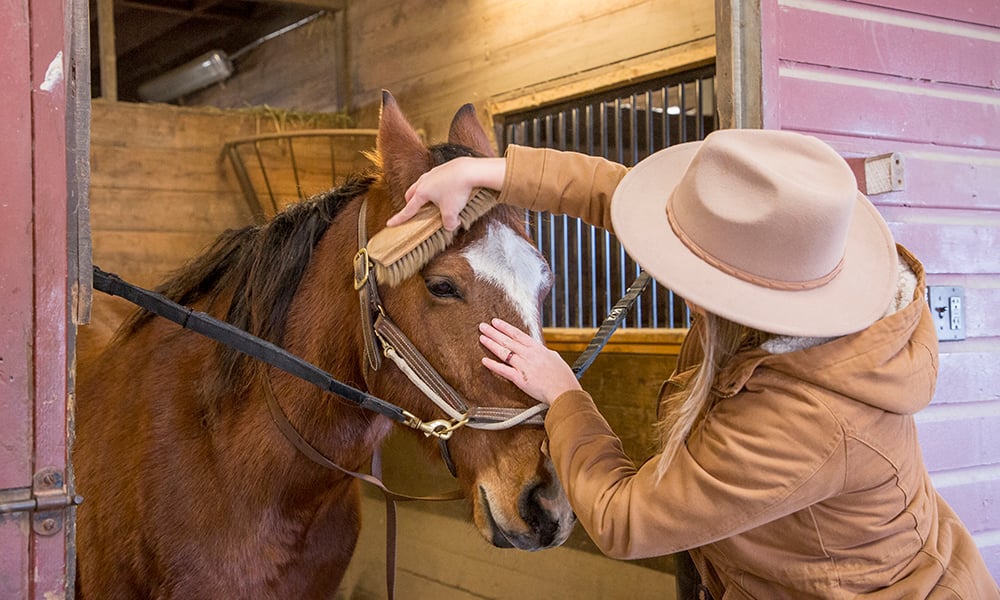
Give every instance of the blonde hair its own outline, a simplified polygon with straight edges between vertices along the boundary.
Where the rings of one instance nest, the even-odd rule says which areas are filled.
[[[700,318],[701,322],[699,342],[703,351],[703,358],[695,373],[685,388],[664,398],[660,410],[662,416],[656,425],[661,443],[661,453],[657,467],[657,476],[662,477],[686,441],[693,428],[703,417],[714,401],[713,383],[721,368],[739,351],[758,347],[774,335],[769,334],[734,322],[706,311]]]

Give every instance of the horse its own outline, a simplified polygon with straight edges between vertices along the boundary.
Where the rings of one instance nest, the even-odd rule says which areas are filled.
[[[362,470],[396,425],[387,418],[140,309],[123,324],[100,356],[79,360],[74,460],[77,488],[84,500],[77,513],[78,598],[109,600],[121,598],[329,598],[337,588],[352,556],[360,530],[360,493],[357,479],[311,462],[279,431],[269,412],[267,397],[270,393],[302,437],[336,464],[353,471]],[[361,205],[368,232],[378,233],[390,215],[403,206],[405,189],[433,165],[462,155],[496,155],[470,104],[456,113],[446,143],[425,146],[390,94],[383,93],[374,167],[330,191],[286,208],[266,224],[230,230],[156,289],[164,296],[263,338],[316,365],[340,381],[429,420],[443,415],[394,364],[384,360],[377,370],[366,356],[361,304],[353,280]],[[377,285],[384,309],[428,361],[472,405],[528,409],[535,401],[479,365],[485,350],[478,342],[477,323],[498,316],[541,336],[541,302],[552,282],[548,265],[526,237],[523,212],[499,205],[473,223],[418,272],[392,287]],[[499,432],[458,427],[447,444],[474,526],[492,545],[534,551],[563,544],[576,521],[544,447],[544,428],[519,425]],[[439,444],[429,437],[421,442],[433,457]]]

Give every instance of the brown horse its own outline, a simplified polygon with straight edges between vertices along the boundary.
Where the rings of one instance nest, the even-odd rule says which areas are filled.
[[[393,428],[389,420],[157,317],[140,313],[124,324],[101,357],[80,365],[74,458],[78,487],[85,500],[78,513],[78,592],[85,599],[148,598],[327,598],[336,590],[351,557],[359,532],[359,483],[339,472],[321,468],[298,452],[271,421],[265,396],[270,389],[301,435],[340,466],[358,471]],[[384,95],[377,146],[379,168],[337,189],[287,209],[268,224],[229,232],[159,289],[164,295],[272,341],[327,371],[341,381],[389,401],[428,421],[445,416],[389,360],[373,371],[365,358],[359,297],[352,283],[361,199],[367,198],[367,229],[373,235],[402,204],[405,189],[434,164],[460,155],[493,153],[473,111],[464,108],[455,116],[448,144],[425,147],[388,94]],[[383,305],[399,327],[470,405],[529,408],[533,401],[480,366],[477,323],[497,315],[540,335],[540,303],[552,279],[547,266],[525,237],[523,213],[497,206],[420,271],[393,288],[379,286]],[[458,428],[449,443],[460,487],[470,499],[472,518],[482,535],[496,546],[535,550],[563,543],[575,520],[543,449],[544,429],[522,425],[500,432]],[[426,440],[429,453],[437,453],[437,441]]]

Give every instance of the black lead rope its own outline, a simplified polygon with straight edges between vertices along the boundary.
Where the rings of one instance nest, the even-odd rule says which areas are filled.
[[[348,399],[363,408],[371,410],[404,424],[410,419],[404,410],[379,398],[338,381],[325,371],[273,344],[202,312],[196,311],[176,303],[157,293],[145,289],[125,281],[115,274],[108,273],[94,265],[93,272],[93,282],[94,288],[107,294],[120,297],[152,313],[280,369],[320,388]]]
[[[628,289],[626,294],[618,301],[600,326],[597,332],[584,351],[573,364],[572,369],[578,380],[582,377],[585,371],[589,368],[608,341],[610,337],[619,326],[639,295],[643,292],[650,280],[650,275],[643,270],[636,278]]]

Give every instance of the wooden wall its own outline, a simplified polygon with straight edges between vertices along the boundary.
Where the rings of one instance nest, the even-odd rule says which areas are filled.
[[[268,109],[222,110],[211,108],[181,108],[169,105],[120,103],[95,100],[92,105],[90,214],[94,264],[145,287],[153,287],[209,244],[224,230],[254,223],[254,214],[222,149],[227,142],[278,131],[314,130],[344,123],[342,116],[298,113]],[[279,206],[298,199],[296,183],[306,196],[321,192],[342,181],[344,174],[370,164],[359,152],[375,147],[371,133],[341,138],[333,147],[324,137],[296,141],[294,148],[300,180],[294,179],[287,142],[262,142],[259,149]],[[96,293],[91,326],[81,329],[81,352],[92,350],[91,344],[103,340],[133,308],[122,300]],[[273,214],[253,147],[240,146],[258,197],[265,203],[265,213]],[[339,158],[335,177],[330,162],[331,151]]]
[[[930,285],[961,286],[965,290],[966,340],[940,342],[940,376],[933,404],[916,416],[925,459],[939,490],[973,532],[995,577],[1000,577],[1000,368],[1000,191],[1000,5],[994,0],[969,0],[957,3],[928,0],[764,0],[761,5],[762,103],[763,127],[804,131],[820,136],[849,158],[898,152],[902,159],[904,189],[871,196],[898,239],[924,261]]]
[[[474,102],[485,125],[492,111],[565,97],[711,62],[714,57],[714,3],[710,0],[558,0],[492,0],[488,2],[367,0],[349,3],[345,14],[328,16],[261,47],[236,68],[248,73],[187,99],[188,103],[240,107],[245,100],[235,89],[245,90],[254,101],[295,110],[323,111],[350,110],[362,127],[374,127],[382,88],[391,90],[414,125],[425,130],[430,141],[442,141],[453,113],[465,102]],[[337,58],[335,44],[330,43],[340,30],[346,32],[345,61]]]
[[[208,108],[184,108],[152,104],[111,103],[95,100],[93,104],[91,152],[91,223],[93,234],[94,262],[106,270],[118,272],[142,285],[153,285],[215,239],[223,230],[253,223],[253,213],[222,148],[229,141],[280,131],[311,130],[337,122],[334,116],[287,113],[267,110],[220,110]],[[342,170],[335,179],[330,178],[329,148],[324,141],[297,141],[294,150],[306,196],[325,190],[341,180],[343,173],[368,164],[359,151],[374,148],[374,137],[361,135],[336,148]],[[298,199],[287,146],[261,142],[270,180],[281,204]],[[244,155],[259,195],[266,200],[266,193],[251,145]]]

